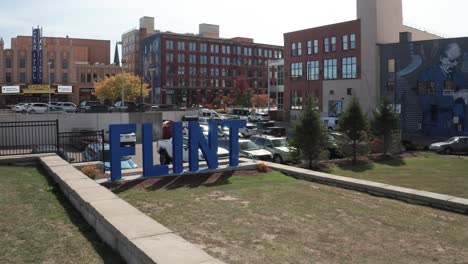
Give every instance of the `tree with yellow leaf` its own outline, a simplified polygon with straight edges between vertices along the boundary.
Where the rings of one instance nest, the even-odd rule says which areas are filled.
[[[98,99],[103,100],[108,99],[114,101],[121,100],[122,84],[122,73],[114,76],[108,77],[96,83],[95,84],[95,94]],[[131,73],[124,73],[124,91],[125,101],[136,101],[136,99],[140,97],[140,91],[143,97],[147,96],[148,94],[149,85],[146,83],[141,84],[140,77],[137,76]]]

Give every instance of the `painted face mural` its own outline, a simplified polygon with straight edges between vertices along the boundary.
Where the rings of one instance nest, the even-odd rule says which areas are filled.
[[[441,67],[445,73],[451,73],[455,71],[458,65],[460,58],[461,54],[462,55],[460,47],[457,43],[450,43],[442,54],[440,58],[440,63]]]

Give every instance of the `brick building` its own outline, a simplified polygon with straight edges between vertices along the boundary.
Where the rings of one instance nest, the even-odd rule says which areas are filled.
[[[79,39],[75,38],[40,37],[42,48],[41,56],[36,65],[40,69],[38,83],[33,77],[35,69],[33,54],[33,36],[19,36],[11,39],[11,49],[4,49],[4,40],[0,40],[0,86],[5,87],[0,95],[0,106],[15,104],[21,102],[48,102],[50,91],[52,101],[71,101],[77,103],[84,100],[94,99],[94,82],[108,76],[121,72],[121,68],[110,64],[110,41],[104,40]],[[49,91],[49,80],[51,85]]]
[[[402,0],[357,0],[357,20],[350,21],[297,31],[284,34],[285,96],[285,110],[290,118],[295,119],[305,103],[306,96],[314,96],[319,99],[322,116],[338,116],[347,106],[353,96],[358,98],[363,109],[366,113],[371,113],[380,99],[379,62],[379,45],[384,44],[398,42],[400,32],[411,32],[414,40],[438,39],[438,36],[403,25],[402,6]]]
[[[227,39],[219,38],[219,25],[200,24],[200,34],[179,34],[167,32],[159,32],[144,39],[140,45],[140,57],[145,81],[152,84],[153,102],[187,106],[195,104],[211,104],[213,99],[221,95],[228,95],[235,85],[236,78],[246,78],[250,88],[256,93],[266,93],[268,85],[267,65],[269,59],[275,59],[282,58],[283,47],[256,43],[251,38],[241,38]]]

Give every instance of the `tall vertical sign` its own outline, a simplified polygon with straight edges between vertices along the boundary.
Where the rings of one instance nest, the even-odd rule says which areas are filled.
[[[32,82],[35,84],[41,84],[42,82],[42,76],[43,70],[42,66],[43,62],[43,56],[42,35],[42,31],[39,27],[37,28],[33,28],[32,43]]]

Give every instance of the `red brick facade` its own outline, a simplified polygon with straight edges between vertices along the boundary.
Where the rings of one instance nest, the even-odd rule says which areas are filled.
[[[287,111],[291,110],[291,100],[292,94],[296,92],[302,99],[302,105],[305,103],[307,95],[314,96],[318,98],[320,102],[318,106],[322,107],[323,97],[323,82],[328,81],[343,80],[342,71],[342,58],[356,57],[356,76],[351,79],[360,79],[361,47],[360,20],[356,20],[346,22],[292,32],[284,33],[284,60],[285,80],[284,109]],[[324,60],[337,59],[336,69],[336,79],[331,79],[325,80],[324,75]],[[307,61],[319,61],[318,80],[308,80],[307,75],[308,71],[307,66]],[[291,69],[292,63],[302,63],[302,77],[291,78]],[[347,50],[343,50],[343,38],[346,34],[348,41]],[[325,52],[324,38],[329,39],[329,52]],[[355,34],[355,45],[352,49],[350,38],[351,34]],[[314,40],[318,40],[318,52],[314,54]],[[334,36],[336,39],[336,44],[335,51],[332,50],[332,45],[331,41]],[[301,46],[301,56],[292,54],[293,52],[298,53],[298,42]],[[311,41],[311,46],[312,50],[308,50],[308,41]],[[292,43],[295,43],[295,51],[292,50]],[[298,101],[292,104],[297,105]],[[300,107],[295,108],[300,110]]]

